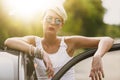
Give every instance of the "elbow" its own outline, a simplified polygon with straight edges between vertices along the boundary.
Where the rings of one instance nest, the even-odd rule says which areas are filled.
[[[109,42],[114,43],[114,39],[110,37],[107,37],[108,41],[111,41]]]
[[[9,38],[4,41],[4,45],[9,47],[13,41],[12,38]]]
[[[110,37],[106,37],[104,38],[105,42],[106,42],[112,45],[113,45],[114,41],[114,39]]]

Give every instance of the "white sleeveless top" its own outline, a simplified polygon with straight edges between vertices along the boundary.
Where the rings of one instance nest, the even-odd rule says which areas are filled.
[[[55,74],[59,71],[62,67],[63,66],[71,59],[73,58],[69,56],[66,50],[67,48],[67,46],[65,42],[64,41],[64,37],[62,37],[59,49],[58,50],[56,53],[50,54],[48,52],[48,55],[52,63]],[[52,79],[48,79],[45,66],[43,62],[44,61],[36,58],[34,59],[34,63],[35,63],[38,65],[35,67],[36,73],[38,80],[50,80]],[[70,70],[66,72],[60,80],[75,80],[74,77],[74,70],[72,67]],[[41,38],[40,37],[36,37],[35,42],[36,40],[36,47],[38,47],[38,48],[43,50],[44,52],[45,50],[43,48],[41,41]]]

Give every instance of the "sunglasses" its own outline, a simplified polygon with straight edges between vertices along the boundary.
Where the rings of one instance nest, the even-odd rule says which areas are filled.
[[[46,21],[47,23],[52,24],[52,23],[54,19],[54,24],[59,26],[60,25],[62,24],[62,20],[58,18],[48,17],[47,16]]]

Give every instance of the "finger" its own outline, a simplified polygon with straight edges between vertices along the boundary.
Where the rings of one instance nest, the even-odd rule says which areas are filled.
[[[102,72],[98,71],[98,76],[99,80],[103,79],[101,77],[101,73]]]
[[[46,64],[46,71],[49,72],[50,72],[50,65]]]
[[[95,80],[94,77],[94,73],[92,69],[89,76],[91,79],[91,80]]]
[[[102,72],[102,76],[104,79],[104,72],[102,70],[101,74]]]
[[[52,69],[49,73],[49,77],[53,77],[54,75],[54,71]]]
[[[52,70],[47,72],[48,76],[48,78],[53,77],[54,73],[54,71]]]
[[[54,71],[52,65],[49,65],[48,69],[47,70],[48,77],[53,77]]]
[[[102,73],[102,78],[104,78],[104,73],[103,69],[100,69],[101,75]]]
[[[91,80],[96,80],[94,76],[91,76]]]
[[[46,65],[46,71],[48,76],[52,74],[54,72],[52,64],[49,62],[47,62]],[[51,74],[51,72],[52,72],[52,73]]]
[[[93,73],[93,69],[91,69],[89,77],[92,77]]]
[[[98,77],[97,72],[94,72],[95,80],[98,80]]]
[[[94,79],[91,75],[91,78],[90,76],[91,80],[95,80]]]
[[[47,69],[49,70],[46,70],[48,78],[50,78],[51,74],[50,76],[50,72],[51,72],[49,68]]]
[[[50,67],[49,66],[47,70],[46,68],[47,73],[50,73],[52,71]]]
[[[50,72],[51,76],[53,77],[54,74],[54,70],[52,66],[51,65]]]

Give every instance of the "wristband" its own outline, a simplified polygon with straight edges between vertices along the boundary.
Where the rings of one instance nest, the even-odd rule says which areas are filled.
[[[37,47],[35,47],[34,50],[34,57],[41,59],[43,59],[43,54],[39,48]]]

